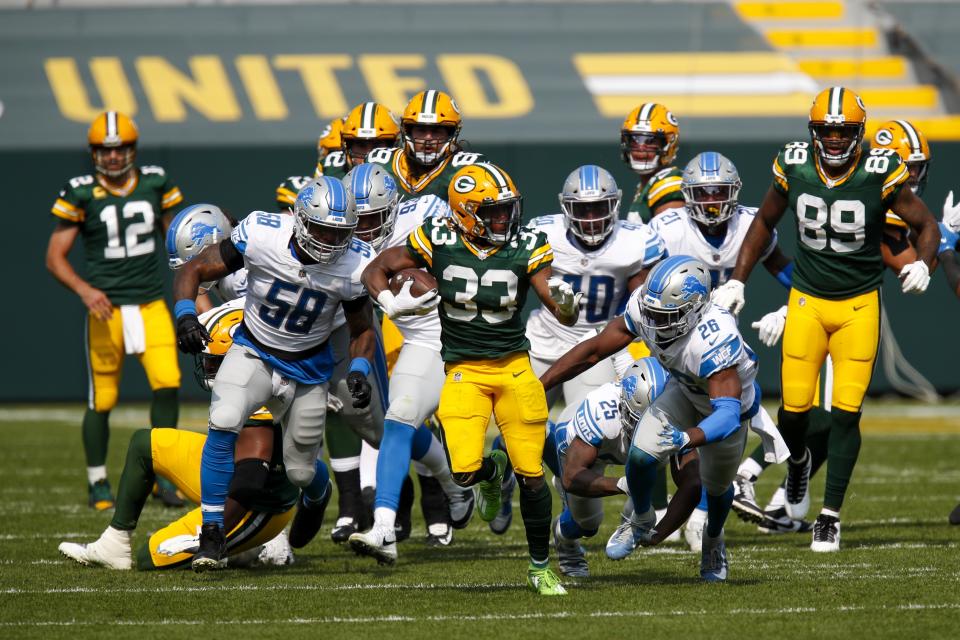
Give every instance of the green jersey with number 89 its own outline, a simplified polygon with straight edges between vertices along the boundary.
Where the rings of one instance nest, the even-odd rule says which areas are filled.
[[[160,167],[142,166],[122,192],[108,189],[95,176],[87,175],[72,178],[61,191],[51,211],[60,220],[79,225],[84,247],[87,281],[94,287],[103,291],[114,305],[143,304],[162,297],[165,273],[161,215],[184,201],[179,188],[173,184]]]
[[[793,142],[786,144],[773,162],[774,188],[789,201],[789,206],[795,211],[798,227],[797,252],[791,285],[799,291],[827,299],[846,299],[878,288],[882,281],[884,266],[880,250],[881,238],[887,210],[909,177],[909,172],[896,153],[888,149],[860,150],[856,160],[844,175],[831,180],[822,170],[815,149],[807,142]]]
[[[435,217],[427,220],[407,237],[406,247],[413,259],[435,277],[439,283],[442,357],[445,362],[496,359],[529,349],[521,314],[533,275],[553,262],[553,251],[544,233],[523,228],[514,240],[504,246],[484,251],[465,238],[448,217]]]

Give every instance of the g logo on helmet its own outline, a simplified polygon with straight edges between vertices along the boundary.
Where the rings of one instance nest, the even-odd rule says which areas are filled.
[[[679,126],[679,124],[677,118],[669,111],[667,111],[666,116],[667,119],[670,124],[674,126]]]
[[[457,193],[466,194],[472,192],[476,187],[476,180],[471,176],[465,175],[458,178],[454,183],[454,188]]]
[[[888,145],[893,142],[893,135],[891,131],[887,129],[879,129],[876,133],[874,139],[876,143],[883,146]]]
[[[688,300],[696,294],[706,297],[708,293],[705,286],[694,275],[688,275],[683,282],[681,286],[681,292],[685,301]]]

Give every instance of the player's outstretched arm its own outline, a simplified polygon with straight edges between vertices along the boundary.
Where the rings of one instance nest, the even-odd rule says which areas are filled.
[[[741,393],[740,379],[736,367],[730,367],[716,372],[708,378],[708,391],[713,412],[703,420],[695,427],[688,429],[686,433],[690,439],[685,448],[691,448],[718,441],[730,436],[740,427]]]
[[[79,225],[59,221],[50,238],[46,255],[46,267],[59,282],[79,296],[90,312],[101,321],[109,320],[112,315],[112,303],[103,291],[93,287],[76,273],[68,259],[68,255],[78,237],[80,229]]]
[[[619,316],[613,320],[597,335],[576,345],[553,364],[539,379],[546,390],[573,378],[594,365],[625,347],[633,341],[635,336],[627,329],[623,316]]]
[[[558,278],[552,278],[552,268],[547,266],[533,275],[530,281],[532,287],[546,309],[552,313],[560,323],[566,326],[574,326],[579,318],[579,304],[582,294],[574,292],[571,286]]]
[[[918,260],[905,266],[901,271],[900,276],[903,282],[903,292],[908,293],[924,293],[929,282],[929,274],[935,266],[935,259],[940,244],[941,236],[936,219],[923,202],[908,188],[901,188],[890,209],[903,219],[912,229],[917,236],[916,247]]]
[[[201,282],[207,282],[219,280],[227,275],[236,271],[244,266],[243,256],[230,239],[225,239],[218,244],[205,247],[195,258],[187,262],[175,272],[173,289],[175,304],[183,300],[195,301],[198,295]]]
[[[662,542],[687,521],[701,499],[701,486],[699,466],[699,454],[695,451],[690,451],[680,457],[679,463],[676,456],[671,456],[670,463],[672,477],[677,488],[676,492],[671,498],[668,504],[666,513],[656,526],[656,534],[648,541],[641,541],[642,546],[653,546]]]
[[[608,477],[598,473],[590,468],[597,459],[598,449],[578,438],[574,438],[567,449],[563,469],[562,483],[565,491],[583,497],[603,497],[623,493],[617,485],[617,477]]]

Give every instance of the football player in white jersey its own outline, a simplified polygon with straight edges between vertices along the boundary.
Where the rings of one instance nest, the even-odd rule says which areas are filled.
[[[602,497],[627,492],[627,479],[604,476],[607,464],[624,465],[626,461],[636,425],[651,402],[664,390],[669,374],[656,359],[647,357],[637,361],[626,371],[620,382],[609,382],[589,392],[581,403],[566,406],[552,431],[553,447],[545,447],[545,460],[558,479],[562,478],[563,513],[553,522],[554,545],[558,553],[560,570],[565,576],[587,577],[589,572],[584,549],[578,539],[595,535],[603,519]],[[700,488],[698,456],[691,452],[673,471],[680,490],[673,501],[674,505],[684,504],[682,512],[675,514],[652,534],[645,544],[658,544],[684,520],[699,498]],[[625,530],[633,542],[632,528],[628,526],[617,530]]]
[[[633,545],[647,537],[656,520],[650,497],[657,466],[673,455],[699,446],[701,482],[707,493],[708,518],[703,537],[700,575],[706,581],[724,581],[729,568],[722,529],[733,498],[732,483],[745,447],[747,426],[759,432],[772,454],[784,460],[789,453],[774,426],[754,419],[760,408],[759,386],[755,382],[758,359],[742,339],[732,314],[709,303],[710,278],[707,266],[690,256],[669,256],[652,269],[645,283],[631,295],[624,315],[615,319],[597,336],[577,345],[540,378],[547,390],[576,375],[640,337],[646,342],[653,356],[671,373],[671,380],[637,425],[627,461],[627,477],[635,511],[632,521]]]
[[[335,367],[329,343],[335,313],[342,304],[350,331],[350,371],[346,381],[356,407],[370,404],[372,388],[367,378],[375,350],[372,307],[358,276],[376,253],[369,245],[352,237],[357,223],[356,203],[340,181],[324,176],[308,183],[298,195],[293,216],[254,211],[232,231],[230,238],[208,248],[178,270],[174,284],[178,345],[186,353],[199,353],[210,337],[197,319],[195,301],[200,282],[218,279],[245,266],[249,274],[243,321],[214,381],[208,437],[204,445],[201,467],[201,507],[203,515],[199,550],[191,563],[196,572],[217,567],[224,552],[223,507],[233,471],[233,451],[238,432],[249,415],[262,405],[270,406],[276,377],[294,387],[293,400],[280,417],[283,428],[283,458],[289,480],[303,490],[305,504],[323,502],[328,486],[316,482],[315,463],[322,444],[329,380]]]
[[[474,506],[473,493],[453,483],[443,446],[424,422],[437,408],[445,376],[440,353],[440,322],[435,304],[424,307],[419,315],[391,318],[403,336],[403,345],[389,380],[389,401],[377,463],[377,476],[373,526],[368,531],[353,533],[348,540],[357,553],[374,557],[381,564],[394,564],[397,558],[395,526],[403,481],[407,478],[411,459],[423,464],[440,485],[449,505],[449,522],[428,522],[428,545],[448,544],[452,538],[451,527],[461,529],[468,525]],[[344,179],[344,183],[357,202],[358,220],[356,235],[379,250],[404,245],[408,235],[428,218],[448,216],[450,207],[442,199],[429,195],[399,203],[399,194],[394,178],[381,165],[366,163],[354,167]],[[439,303],[439,297],[423,294]]]

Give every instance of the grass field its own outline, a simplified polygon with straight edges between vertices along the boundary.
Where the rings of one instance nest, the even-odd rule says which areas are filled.
[[[618,564],[603,557],[603,546],[614,525],[620,501],[611,498],[602,532],[587,544],[593,577],[577,582],[565,580],[571,595],[561,599],[541,599],[524,590],[525,544],[519,518],[505,537],[494,537],[478,518],[445,549],[427,549],[419,522],[410,541],[401,544],[399,565],[388,571],[329,542],[328,528],[285,569],[232,570],[198,576],[187,570],[145,573],[115,572],[78,566],[58,555],[59,541],[92,542],[111,517],[87,509],[77,408],[6,408],[0,419],[0,515],[0,638],[215,637],[428,638],[640,637],[681,633],[686,637],[738,638],[791,637],[812,633],[830,638],[871,637],[955,638],[960,627],[960,528],[947,525],[947,515],[960,498],[960,412],[955,404],[941,410],[874,403],[866,409],[864,445],[844,512],[841,553],[828,556],[809,552],[809,534],[770,538],[732,517],[726,528],[732,573],[727,585],[702,585],[698,579],[698,557],[676,545],[640,551]],[[115,486],[130,433],[147,419],[143,409],[116,412],[108,467]],[[135,543],[176,514],[148,502]],[[758,495],[766,500],[781,475],[775,468],[760,481]],[[203,407],[188,407],[183,422],[196,427],[203,423]],[[815,508],[822,494],[823,477],[813,483]]]

